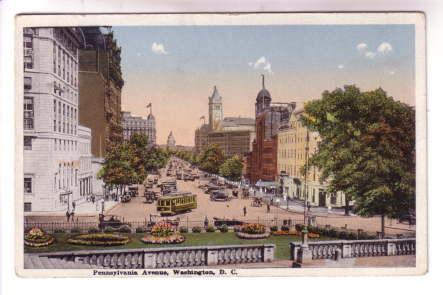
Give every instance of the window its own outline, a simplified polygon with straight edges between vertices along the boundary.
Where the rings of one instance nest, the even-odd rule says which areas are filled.
[[[30,77],[24,77],[24,89],[27,90],[31,90],[32,88],[32,78]]]
[[[24,150],[32,150],[32,137],[30,136],[24,136]]]
[[[34,111],[33,98],[31,97],[25,97],[24,100],[24,129],[33,129],[34,127]]]
[[[24,205],[24,212],[31,212],[32,210],[32,203],[28,202],[25,202]]]
[[[33,67],[33,59],[31,55],[26,55],[26,54],[25,52],[24,63],[24,68],[27,69],[32,69]]]
[[[25,177],[24,180],[24,193],[29,194],[33,193],[32,192],[32,178],[30,177]]]

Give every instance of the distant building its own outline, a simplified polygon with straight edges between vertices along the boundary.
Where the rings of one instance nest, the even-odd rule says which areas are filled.
[[[278,135],[278,141],[277,164],[279,173],[283,177],[284,196],[295,199],[305,200],[305,186],[308,200],[312,206],[333,207],[343,207],[345,204],[345,197],[342,192],[332,193],[327,192],[327,181],[320,182],[321,172],[316,166],[310,166],[306,178],[303,171],[308,157],[310,157],[317,151],[320,138],[318,132],[310,132],[300,121],[300,117],[303,113],[303,109],[292,111],[288,124],[281,125]]]
[[[288,123],[290,115],[295,108],[295,102],[291,103],[277,103],[271,104],[272,100],[270,92],[265,88],[264,79],[262,75],[262,88],[259,92],[256,98],[255,109],[256,116],[255,120],[256,138],[252,145],[252,150],[246,161],[247,167],[245,177],[248,177],[251,182],[255,183],[260,180],[263,181],[275,181],[279,172],[277,168],[277,148],[278,144],[277,140],[278,131],[281,126]]]
[[[208,106],[209,106],[209,124],[204,124],[195,130],[195,151],[198,153],[202,152],[208,145],[216,144],[220,147],[226,156],[230,157],[234,155],[242,156],[250,151],[252,146],[252,142],[255,138],[255,120],[251,118],[237,117],[223,117],[223,109],[222,98],[220,95],[216,86],[215,86],[212,94],[209,98]]]
[[[172,131],[171,131],[168,136],[167,141],[167,148],[170,149],[174,149],[176,145],[176,141],[173,135]]]
[[[78,75],[79,63],[79,51],[85,43],[84,35],[79,28],[61,28],[25,28],[23,33],[24,43],[24,104],[23,113],[24,145],[23,158],[24,208],[25,212],[43,211],[47,212],[72,210],[72,202],[79,202],[86,199],[91,193],[94,185],[91,163],[91,129],[79,125],[79,79]]]
[[[79,62],[79,123],[92,129],[92,154],[97,157],[105,157],[107,142],[121,137],[121,91],[124,84],[121,69],[121,49],[117,44],[112,32],[106,34],[101,32],[100,27],[82,27],[85,46],[78,52]]]
[[[209,101],[208,105],[209,109],[208,114],[209,112],[209,123],[210,131],[217,131],[221,130],[221,123],[223,120],[223,109],[222,98],[219,94],[217,89],[215,85],[214,87],[213,94],[209,97]]]
[[[146,136],[148,140],[148,144],[152,146],[156,144],[156,132],[155,117],[151,114],[148,115],[146,119],[140,116],[134,116],[129,112],[122,112],[122,117],[123,139],[129,141],[133,134],[141,134]]]

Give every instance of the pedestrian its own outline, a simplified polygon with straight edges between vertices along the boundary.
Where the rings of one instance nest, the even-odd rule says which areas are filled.
[[[71,221],[70,220],[70,214],[68,209],[66,212],[67,222]]]
[[[204,228],[207,229],[209,222],[207,216],[205,216],[204,223]]]
[[[101,214],[104,214],[105,207],[105,203],[104,199],[101,199]]]
[[[243,209],[244,216],[248,215],[247,214],[247,209],[245,205]]]
[[[270,213],[270,205],[271,204],[267,203],[267,213]]]
[[[94,204],[95,202],[95,195],[92,195],[91,198],[92,203]]]
[[[74,222],[74,208],[73,208],[70,214],[71,216],[71,222]]]

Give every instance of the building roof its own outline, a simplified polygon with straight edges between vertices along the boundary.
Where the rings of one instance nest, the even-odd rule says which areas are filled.
[[[213,101],[220,101],[222,98],[219,93],[216,86],[214,86],[213,93],[209,99]]]
[[[222,122],[222,127],[233,127],[237,126],[254,125],[255,127],[255,119],[251,118],[241,117],[225,117],[223,121]]]
[[[262,75],[262,88],[259,92],[256,99],[258,101],[259,99],[266,98],[271,99],[271,95],[269,91],[265,88],[264,75]]]

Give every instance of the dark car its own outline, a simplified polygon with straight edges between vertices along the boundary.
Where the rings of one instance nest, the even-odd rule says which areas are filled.
[[[194,181],[194,177],[190,174],[185,174],[183,178],[184,181]]]
[[[212,191],[220,190],[222,188],[220,187],[212,184],[208,184],[205,190],[206,195],[207,194],[211,194]]]
[[[217,191],[212,191],[210,199],[213,201],[229,201],[229,195],[225,192],[227,191],[221,190],[215,190]]]
[[[130,226],[130,224],[126,223],[124,223],[122,218],[116,215],[110,215],[106,216],[102,214],[100,214],[99,217],[99,229],[104,229],[107,227],[118,229],[124,225],[126,225]]]
[[[244,222],[239,220],[231,219],[223,219],[215,217],[214,218],[214,226],[218,228],[223,227],[221,226],[225,225],[229,227],[240,226],[244,224]]]

